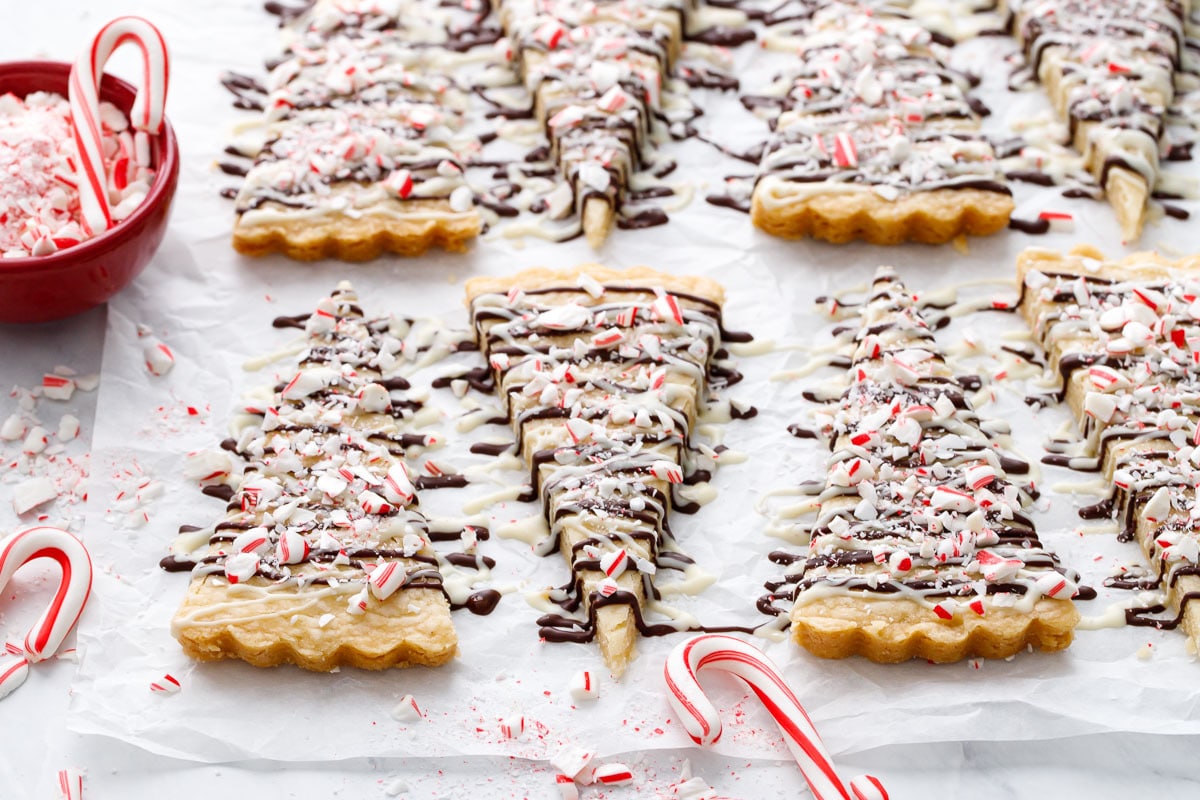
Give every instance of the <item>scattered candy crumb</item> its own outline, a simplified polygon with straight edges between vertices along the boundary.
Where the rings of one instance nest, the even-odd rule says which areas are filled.
[[[174,694],[179,692],[182,687],[179,681],[172,675],[167,673],[157,680],[150,683],[150,690],[155,693],[162,694]]]

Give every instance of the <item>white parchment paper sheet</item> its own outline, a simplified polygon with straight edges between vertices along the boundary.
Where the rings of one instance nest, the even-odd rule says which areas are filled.
[[[765,557],[782,543],[765,535],[768,521],[755,507],[765,493],[822,475],[823,453],[785,432],[809,408],[799,394],[826,379],[823,373],[784,383],[771,376],[806,362],[805,346],[827,340],[828,323],[811,310],[817,295],[866,282],[879,263],[894,263],[915,291],[1012,276],[1015,253],[1025,246],[1094,242],[1113,254],[1122,250],[1107,206],[1059,199],[1058,192],[1017,187],[1018,216],[1028,218],[1049,207],[1080,215],[1076,233],[1034,239],[1014,233],[972,243],[969,256],[947,247],[876,248],[776,241],[753,230],[744,216],[702,202],[726,175],[749,170],[696,141],[667,147],[682,165],[668,180],[693,185],[697,198],[664,228],[616,233],[597,255],[579,241],[558,245],[483,237],[468,254],[354,265],[241,259],[228,245],[232,208],[216,194],[228,181],[213,168],[233,124],[242,118],[217,83],[222,69],[253,71],[274,52],[272,20],[253,3],[228,0],[182,5],[144,1],[133,5],[163,27],[176,57],[169,111],[185,152],[171,231],[149,270],[110,304],[93,454],[93,485],[85,538],[98,567],[93,599],[79,627],[81,662],[69,720],[73,730],[108,735],[156,752],[202,761],[257,759],[330,761],[365,756],[446,755],[548,757],[568,742],[605,754],[684,746],[688,743],[666,704],[659,679],[663,658],[682,637],[643,641],[638,659],[619,685],[605,679],[599,703],[575,706],[565,688],[574,670],[603,668],[593,645],[543,645],[522,592],[567,581],[560,558],[537,559],[522,542],[493,538],[483,549],[499,562],[491,584],[509,591],[492,617],[456,613],[462,655],[442,669],[316,675],[289,668],[259,670],[237,663],[194,665],[181,655],[167,628],[188,578],[161,572],[156,565],[179,524],[203,524],[220,514],[220,506],[179,477],[184,453],[218,445],[243,390],[270,381],[278,365],[248,374],[244,362],[286,346],[294,333],[270,328],[274,315],[306,312],[343,277],[354,281],[368,311],[434,316],[451,326],[465,325],[461,280],[540,264],[567,265],[598,259],[615,267],[646,263],[671,272],[712,275],[728,287],[727,324],[788,346],[741,362],[748,379],[729,392],[758,406],[759,417],[724,427],[725,442],[748,459],[717,472],[718,498],[696,515],[672,520],[682,546],[717,578],[700,597],[671,600],[711,624],[760,623],[753,604],[763,581],[779,572]],[[762,644],[783,667],[834,754],[923,741],[1051,738],[1116,730],[1159,733],[1200,733],[1196,667],[1179,634],[1130,629],[1082,631],[1068,653],[1022,655],[1008,662],[890,666],[817,660],[787,642]],[[1075,508],[1085,500],[1049,490],[1036,518],[1044,541],[1095,585],[1118,562],[1137,562],[1136,546],[1116,544],[1111,533],[1080,533]],[[765,714],[733,682],[711,681],[730,729],[717,748],[727,756],[787,758]],[[1042,440],[1065,420],[1064,411],[1030,411],[1014,389],[1002,388],[984,412],[1004,414],[1018,430],[1019,450],[1036,462]],[[698,124],[705,133],[739,148],[762,136],[733,96],[708,95],[710,113]],[[484,462],[466,451],[472,437],[508,435],[502,428],[457,435],[452,420],[463,408],[449,391],[429,394],[452,441],[437,457],[463,467]],[[146,324],[176,352],[175,370],[160,380],[146,374],[135,327]],[[1188,224],[1169,221],[1149,229],[1142,245],[1194,252],[1200,241]],[[991,90],[1004,83],[997,56],[1012,45],[995,39],[969,48],[962,56],[984,70]],[[1014,318],[978,315],[940,334],[951,345],[964,324],[986,333],[1021,327]],[[492,486],[461,492],[425,492],[421,501],[447,514]],[[412,693],[427,713],[421,722],[398,724],[388,713],[399,696]],[[1037,96],[1020,96],[991,126],[1045,111]],[[516,742],[501,740],[496,722],[516,711],[526,716],[527,734]],[[169,671],[184,685],[176,696],[153,695],[148,685]],[[505,503],[489,512],[498,524],[535,512],[531,507]],[[1082,613],[1096,616],[1128,595],[1105,592]],[[1046,489],[1081,477],[1047,467],[1038,482]],[[75,42],[54,43],[50,55],[73,57]],[[98,2],[91,12],[97,25],[114,7]],[[147,493],[131,510],[126,493]],[[1152,642],[1147,661],[1136,653]]]

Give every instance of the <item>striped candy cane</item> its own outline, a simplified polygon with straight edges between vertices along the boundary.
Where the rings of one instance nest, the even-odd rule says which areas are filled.
[[[6,646],[6,652],[0,653],[0,699],[6,696],[23,684],[29,673],[29,661],[19,647],[11,643]]]
[[[701,670],[720,670],[736,676],[745,681],[769,711],[784,734],[785,742],[798,764],[816,800],[888,800],[888,794],[880,782],[872,776],[859,776],[851,781],[848,788],[836,774],[829,754],[799,701],[785,682],[776,666],[760,650],[734,637],[716,634],[702,634],[680,644],[669,655],[664,668],[669,700],[689,735],[697,744],[712,744],[720,738],[722,726],[717,710],[706,696],[697,679]]]
[[[14,645],[7,647],[7,659],[0,662],[0,697],[17,688],[27,676],[29,665],[48,659],[56,653],[77,621],[89,596],[92,580],[92,565],[87,551],[77,538],[58,528],[40,526],[17,533],[0,543],[0,592],[16,572],[27,563],[42,558],[49,558],[57,562],[61,573],[60,583],[49,606],[38,619],[25,638],[23,649]]]
[[[131,126],[143,136],[157,134],[162,130],[169,72],[169,61],[165,42],[160,32],[147,20],[131,15],[112,20],[99,31],[87,52],[81,55],[73,67],[69,78],[69,97],[79,164],[79,188],[81,199],[81,213],[85,226],[95,235],[113,226],[102,146],[102,130],[99,107],[99,87],[104,65],[115,50],[124,43],[134,42],[143,54],[143,76],[130,115]],[[134,146],[134,157],[148,161],[149,146]]]

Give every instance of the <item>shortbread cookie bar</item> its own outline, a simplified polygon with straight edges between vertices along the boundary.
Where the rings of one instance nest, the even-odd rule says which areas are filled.
[[[693,473],[688,439],[709,386],[711,360],[721,344],[722,287],[704,278],[671,276],[643,268],[616,270],[589,264],[573,270],[533,269],[507,278],[476,278],[467,283],[467,297],[479,346],[488,359],[521,452],[531,468],[532,487],[540,496],[551,535],[542,547],[548,553],[557,546],[571,566],[575,589],[565,607],[583,606],[587,623],[564,617],[543,619],[543,635],[552,639],[584,640],[596,636],[608,667],[619,676],[633,655],[637,636],[681,629],[677,623],[649,624],[642,615],[662,556],[673,547],[667,516],[677,501],[675,489]]]
[[[1200,282],[1196,278],[1197,256],[1171,262],[1152,254],[1136,254],[1113,263],[1092,248],[1080,247],[1066,255],[1044,250],[1026,250],[1017,261],[1022,287],[1022,310],[1062,381],[1061,391],[1080,422],[1080,442],[1054,444],[1054,460],[1075,468],[1101,471],[1113,487],[1107,500],[1086,510],[1089,515],[1115,514],[1126,537],[1136,536],[1156,574],[1154,584],[1164,589],[1174,620],[1154,620],[1135,610],[1129,620],[1164,627],[1182,623],[1195,642],[1200,634],[1200,613],[1189,601],[1200,588],[1200,540],[1195,531],[1197,435],[1200,346]]]
[[[1161,285],[1176,293],[1187,292],[1186,271],[1200,265],[1197,257],[1172,262],[1153,254],[1137,254],[1119,262],[1109,262],[1095,249],[1081,245],[1068,254],[1036,248],[1026,249],[1018,258],[1017,269],[1022,288],[1021,309],[1036,338],[1046,350],[1049,370],[1061,376],[1060,394],[1080,421],[1082,442],[1067,454],[1068,465],[1082,469],[1112,469],[1103,463],[1111,441],[1128,441],[1136,431],[1138,439],[1164,438],[1173,432],[1144,424],[1148,417],[1159,414],[1190,416],[1192,403],[1179,404],[1176,387],[1186,384],[1191,360],[1189,301],[1181,296],[1164,296]],[[1175,348],[1166,357],[1159,349],[1163,343]],[[1170,316],[1170,330],[1165,332],[1164,316]],[[1159,341],[1166,335],[1174,337],[1167,342]]]
[[[365,318],[351,287],[344,283],[308,317],[283,321],[303,325],[309,339],[296,372],[267,394],[236,427],[225,453],[195,453],[191,471],[216,495],[230,499],[226,518],[212,527],[182,532],[164,566],[176,570],[194,565],[189,590],[171,625],[186,654],[199,660],[238,658],[260,667],[289,663],[323,672],[344,665],[370,669],[446,663],[458,647],[440,570],[405,462],[406,449],[427,444],[425,435],[405,432],[414,404],[401,394],[407,383],[397,374],[407,322],[395,318]]]
[[[1115,3],[1104,0],[1007,0],[1014,34],[1022,44],[1033,74],[1043,84],[1060,118],[1069,123],[1075,147],[1083,154],[1088,168],[1105,191],[1128,242],[1140,237],[1148,201],[1159,178],[1159,149],[1165,111],[1174,98],[1174,77],[1183,60],[1184,24],[1189,3],[1172,0],[1140,0]]]
[[[380,31],[338,30],[332,34],[309,34],[289,47],[284,58],[272,68],[263,87],[265,92],[260,102],[271,121],[285,119],[305,110],[334,108],[346,105],[368,105],[380,110],[398,101],[432,104],[461,113],[467,106],[466,93],[457,85],[451,74],[451,65],[436,47],[420,46],[421,42],[412,40],[412,33],[392,28]]]
[[[912,240],[940,244],[963,234],[987,235],[1005,228],[1014,205],[990,143],[980,134],[978,116],[969,94],[970,80],[948,67],[933,34],[898,11],[874,3],[836,2],[822,5],[811,16],[796,23],[788,42],[800,53],[800,62],[773,83],[755,103],[776,129],[761,160],[751,205],[753,224],[774,235],[792,238],[809,236],[839,243],[859,239],[882,245]]]
[[[264,109],[265,145],[236,151],[255,160],[238,195],[233,244],[238,251],[252,256],[278,252],[302,261],[328,257],[363,261],[387,252],[416,256],[434,245],[460,252],[483,229],[473,192],[463,177],[464,166],[482,147],[477,135],[463,130],[467,93],[456,85],[453,72],[462,50],[491,41],[500,34],[475,25],[456,29],[452,11],[431,0],[400,0],[388,3],[321,0],[285,24],[286,50],[263,85],[245,77],[232,79],[241,106]]]
[[[514,45],[514,59],[534,102],[534,115],[544,124],[552,155],[574,194],[573,206],[589,243],[596,248],[606,239],[633,174],[642,165],[653,115],[658,111],[663,84],[680,49],[688,4],[685,0],[622,0],[584,4],[555,0],[504,0],[499,7],[500,18]]]
[[[356,106],[302,112],[272,126],[273,136],[258,155],[237,196],[237,216],[233,240],[236,250],[250,256],[279,252],[301,261],[330,257],[353,261],[368,260],[388,251],[404,255],[418,255],[433,245],[460,252],[481,231],[481,219],[474,207],[473,194],[465,182],[460,157],[464,144],[446,123],[446,113],[435,105],[423,103],[394,103],[385,110]]]
[[[1004,658],[1028,648],[1059,651],[1070,643],[1079,616],[1071,600],[1078,578],[1041,545],[1023,509],[1029,500],[1008,474],[1029,466],[998,453],[992,442],[1008,430],[1003,423],[981,420],[972,409],[967,393],[950,372],[914,299],[889,267],[878,272],[852,346],[848,386],[838,403],[830,436],[833,452],[806,554],[795,558],[786,581],[794,585],[792,628],[797,642],[818,656],[834,658],[859,655],[884,664],[918,657],[942,663],[972,656]]]

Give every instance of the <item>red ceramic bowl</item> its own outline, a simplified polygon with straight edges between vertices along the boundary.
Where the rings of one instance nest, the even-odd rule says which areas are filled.
[[[133,280],[145,268],[162,241],[178,180],[179,166],[178,142],[169,123],[165,123],[163,132],[152,139],[151,154],[157,174],[143,203],[128,217],[109,230],[78,245],[44,256],[0,260],[0,322],[17,323],[42,322],[71,316],[103,303]],[[11,93],[21,97],[37,91],[52,91],[67,97],[71,64],[29,61],[0,63],[0,94]],[[136,95],[134,86],[106,74],[101,82],[100,97],[129,113]]]

